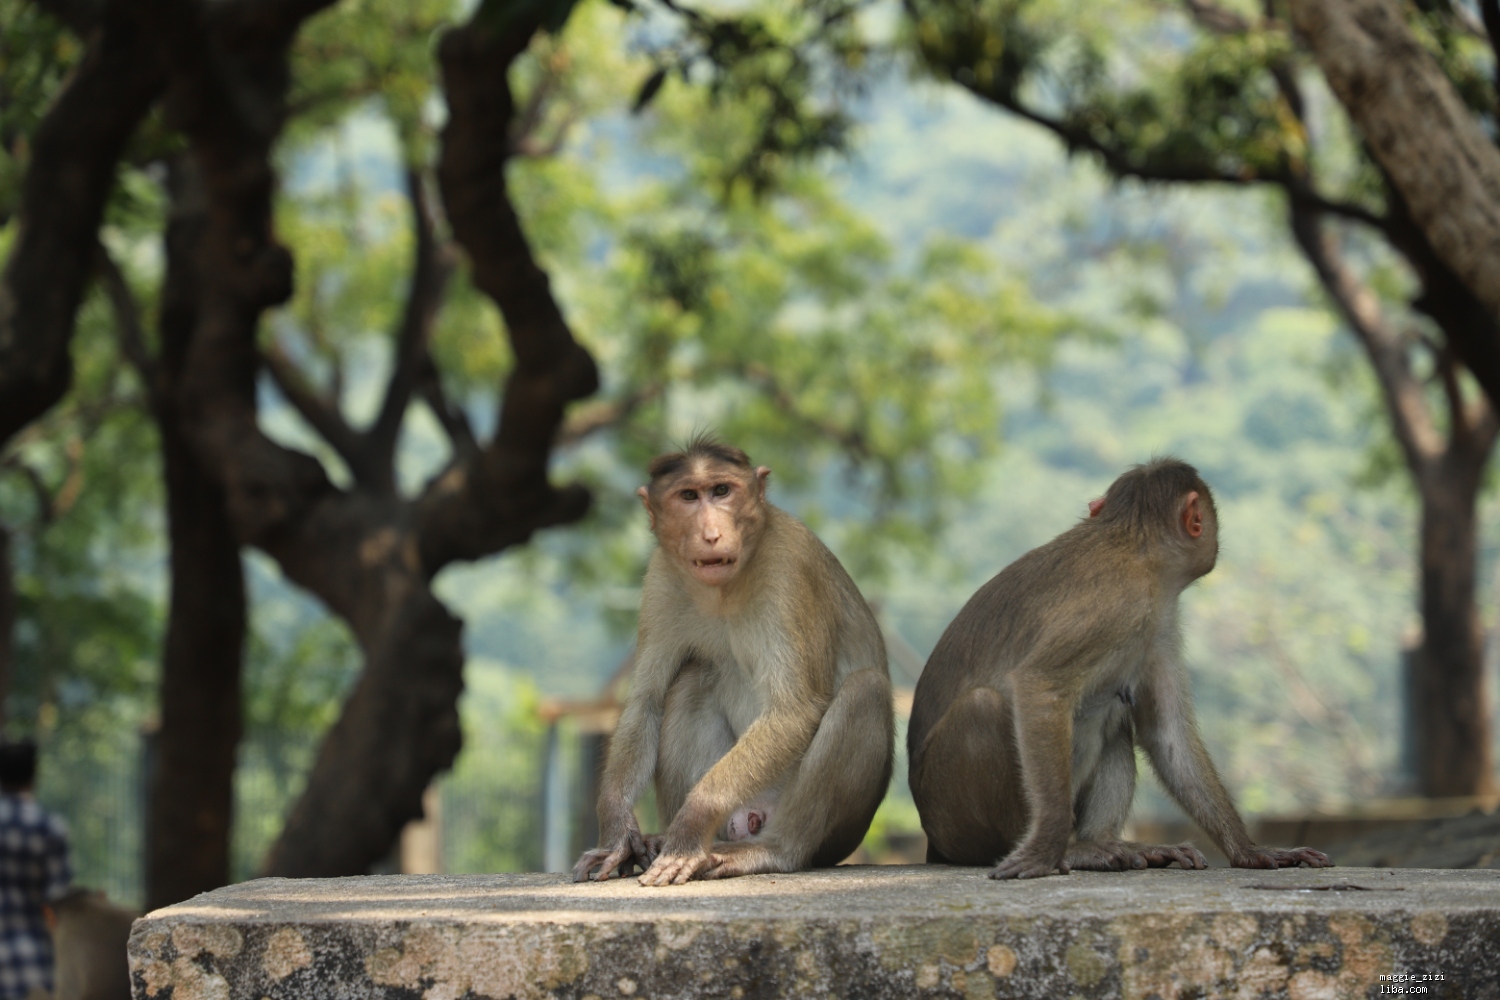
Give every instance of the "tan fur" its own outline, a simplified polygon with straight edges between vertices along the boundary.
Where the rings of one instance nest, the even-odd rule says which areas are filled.
[[[1261,849],[1253,844],[1199,737],[1182,657],[1177,602],[1182,590],[1214,567],[1217,555],[1217,517],[1211,493],[1191,465],[1162,458],[1123,474],[1080,524],[1013,563],[978,591],[941,637],[917,685],[909,731],[910,784],[929,840],[929,860],[996,865],[992,878],[1035,877],[1072,868],[1117,869],[1169,865],[1202,868],[1205,860],[1192,845],[1143,845],[1118,840],[1134,794],[1136,743],[1143,747],[1167,789],[1238,867],[1323,866],[1329,862],[1317,851]]]
[[[136,913],[108,902],[103,893],[79,889],[72,891],[53,906],[55,915],[54,944],[57,973],[55,999],[60,1000],[129,1000],[132,992],[125,948]]]
[[[895,736],[884,640],[869,608],[838,561],[804,525],[765,500],[766,470],[690,451],[640,492],[659,542],[644,580],[635,667],[630,695],[608,752],[599,805],[602,847],[584,853],[574,871],[578,880],[645,868],[642,884],[657,885],[759,872],[782,872],[838,862],[859,844],[889,783]],[[654,778],[663,836],[643,837],[633,815],[633,803]],[[730,818],[754,807],[765,813],[766,823],[757,835],[715,843]]]

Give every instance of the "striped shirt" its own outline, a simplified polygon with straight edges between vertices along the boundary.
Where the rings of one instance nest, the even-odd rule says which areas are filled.
[[[0,796],[0,1000],[23,1000],[34,987],[52,991],[54,977],[52,940],[44,919],[43,907],[65,895],[71,881],[66,825],[27,795],[4,794]]]

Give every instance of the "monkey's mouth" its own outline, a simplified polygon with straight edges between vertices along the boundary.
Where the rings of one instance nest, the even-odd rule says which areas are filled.
[[[731,556],[711,556],[692,560],[693,570],[695,576],[704,584],[715,585],[727,581],[737,570],[737,557]]]

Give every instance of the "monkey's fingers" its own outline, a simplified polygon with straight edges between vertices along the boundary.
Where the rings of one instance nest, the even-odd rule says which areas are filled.
[[[1277,850],[1270,853],[1276,854],[1279,867],[1296,867],[1304,864],[1310,867],[1331,867],[1335,864],[1322,852],[1309,848],[1302,847],[1286,850]]]
[[[596,848],[584,852],[573,868],[574,881],[579,882],[587,880],[591,870],[600,865],[609,854],[609,850]]]
[[[1151,867],[1169,867],[1174,863],[1185,869],[1203,870],[1207,865],[1206,859],[1191,842],[1177,845],[1155,845],[1143,846],[1138,855]]]
[[[640,884],[650,886],[683,885],[710,864],[710,855],[706,852],[694,854],[659,855],[648,870],[640,878]]]
[[[623,878],[633,869],[634,857],[631,848],[627,845],[607,852],[599,865],[599,871],[595,877],[595,881],[605,881],[613,875]]]
[[[989,878],[1000,880],[1037,878],[1051,875],[1054,871],[1067,875],[1071,869],[1065,862],[1041,860],[1028,856],[1011,855],[1004,859],[988,874]]]

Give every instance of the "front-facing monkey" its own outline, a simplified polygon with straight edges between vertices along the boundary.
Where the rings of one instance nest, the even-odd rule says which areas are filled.
[[[640,882],[655,885],[836,864],[860,843],[890,781],[894,738],[892,695],[883,640],[873,614],[838,561],[804,525],[765,500],[766,467],[754,468],[742,451],[700,437],[681,452],[660,456],[649,465],[650,485],[638,490],[659,544],[644,579],[632,689],[608,750],[598,807],[602,846],[583,853],[573,872],[578,880],[644,869]],[[664,835],[643,837],[633,812],[634,802],[653,778]]]
[[[1217,516],[1210,490],[1191,465],[1166,457],[1125,472],[1090,509],[1090,518],[1011,564],[976,593],[939,640],[917,684],[909,729],[910,784],[929,840],[929,861],[995,865],[992,878],[1027,878],[1078,869],[1117,870],[1170,865],[1202,869],[1206,863],[1195,847],[1136,844],[1119,840],[1135,789],[1137,741],[1143,747],[1166,788],[1237,867],[1327,866],[1327,857],[1312,849],[1270,850],[1253,844],[1201,741],[1194,718],[1188,679],[1181,663],[1178,600],[1181,590],[1213,568],[1218,554]]]

